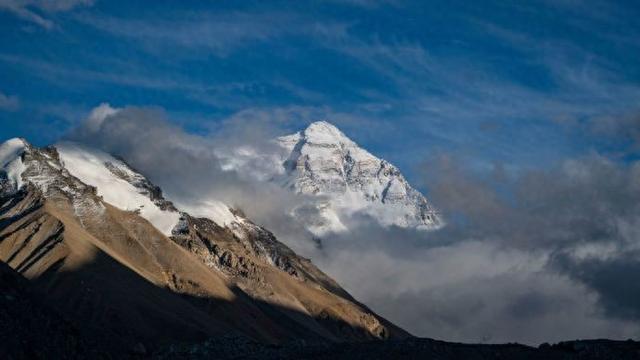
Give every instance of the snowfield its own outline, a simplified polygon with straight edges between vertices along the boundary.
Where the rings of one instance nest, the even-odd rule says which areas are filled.
[[[75,143],[65,142],[56,145],[60,158],[68,172],[86,184],[96,187],[98,195],[103,197],[104,201],[122,210],[129,211],[139,211],[140,215],[166,236],[171,235],[172,229],[177,225],[180,218],[180,212],[173,210],[163,210],[150,199],[149,195],[116,174],[119,171],[131,178],[141,178],[142,176],[134,172],[125,164],[121,161],[104,152]]]

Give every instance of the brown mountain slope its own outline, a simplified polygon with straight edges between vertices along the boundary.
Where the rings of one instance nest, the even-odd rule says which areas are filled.
[[[223,228],[208,219],[196,219],[182,213],[185,226],[170,238],[165,236],[135,212],[122,211],[103,201],[92,188],[70,175],[59,160],[55,149],[39,150],[28,146],[20,158],[25,166],[22,178],[26,184],[19,190],[11,189],[4,173],[0,211],[0,260],[31,280],[43,300],[89,336],[104,339],[109,351],[126,352],[140,343],[149,348],[182,341],[195,341],[230,333],[237,333],[262,341],[278,343],[292,339],[326,340],[337,341],[408,337],[407,333],[387,322],[356,301],[308,261],[297,256],[265,230],[247,221],[242,233]]]

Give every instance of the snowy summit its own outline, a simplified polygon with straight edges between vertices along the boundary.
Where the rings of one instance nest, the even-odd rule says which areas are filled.
[[[359,146],[333,125],[325,121],[319,121],[311,124],[305,129],[294,134],[277,138],[278,143],[286,150],[287,158],[282,162],[286,179],[286,185],[299,193],[316,195],[327,199],[322,213],[329,219],[361,212],[371,216],[382,224],[388,226],[393,225],[406,228],[433,229],[441,227],[443,222],[440,216],[421,193],[412,188],[397,168],[385,160],[378,158]],[[340,228],[341,224],[332,224],[334,228]]]

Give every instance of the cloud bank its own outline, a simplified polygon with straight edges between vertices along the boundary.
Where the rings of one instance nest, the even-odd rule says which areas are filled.
[[[114,113],[104,104],[95,110],[85,123],[68,136],[120,156],[163,188],[170,198],[186,203],[208,195],[240,208],[252,219],[270,229],[282,240],[304,256],[309,257],[359,299],[384,316],[417,335],[457,341],[482,342],[520,341],[530,344],[576,338],[626,338],[639,336],[640,288],[634,280],[640,268],[640,233],[640,162],[619,160],[596,153],[585,157],[561,159],[547,168],[510,173],[497,164],[490,171],[478,172],[472,161],[445,154],[426,159],[424,185],[431,190],[427,196],[445,212],[449,225],[442,230],[426,233],[397,228],[382,228],[370,219],[360,216],[346,219],[351,232],[323,238],[321,248],[309,241],[309,235],[286,214],[307,200],[268,182],[256,181],[253,176],[225,170],[220,152],[249,142],[256,150],[270,145],[265,141],[290,126],[291,112],[271,114],[242,112],[230,118],[208,135],[193,135],[170,123],[161,109],[127,107]],[[304,122],[310,114],[298,116],[291,121]]]
[[[316,258],[319,263],[359,298],[383,314],[419,335],[451,340],[500,342],[517,341],[533,344],[572,338],[625,338],[638,336],[638,287],[632,279],[637,275],[638,222],[640,218],[639,197],[640,163],[620,163],[594,155],[578,159],[565,159],[555,167],[508,176],[498,167],[490,174],[477,175],[463,160],[442,156],[428,164],[430,199],[444,210],[449,225],[441,231],[423,234],[398,229],[380,230],[372,223],[325,246],[335,249],[334,257]]]

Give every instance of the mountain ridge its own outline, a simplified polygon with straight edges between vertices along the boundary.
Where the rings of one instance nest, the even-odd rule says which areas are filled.
[[[298,337],[328,341],[356,341],[364,339],[406,337],[410,335],[357,302],[332,279],[280,242],[267,230],[236,214],[242,221],[230,227],[206,218],[197,218],[178,210],[162,196],[161,190],[115,157],[86,156],[81,160],[104,169],[91,172],[99,178],[92,185],[81,180],[86,174],[77,173],[78,162],[70,166],[68,148],[54,146],[38,149],[21,140],[11,140],[0,146],[0,153],[3,167],[0,176],[1,201],[0,214],[0,259],[34,283],[43,296],[81,328],[91,333],[103,331],[113,337],[113,342],[129,348],[134,338],[148,345],[181,339],[195,341],[203,335],[212,336],[230,329],[260,341],[277,342]],[[153,226],[158,212],[167,212],[177,222],[166,236],[167,228]],[[116,202],[105,186],[115,187],[123,197]],[[97,329],[89,318],[101,319],[103,330]],[[164,225],[166,219],[160,217],[158,224]],[[198,318],[209,319],[207,324]]]

